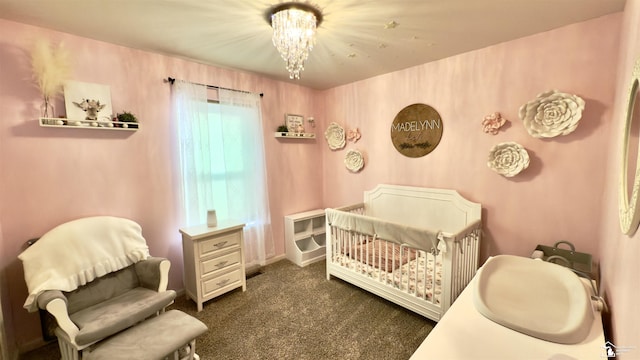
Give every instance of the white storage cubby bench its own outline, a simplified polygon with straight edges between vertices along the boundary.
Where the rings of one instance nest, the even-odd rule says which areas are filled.
[[[286,253],[288,259],[299,266],[303,267],[314,262],[322,260],[326,257],[326,239],[325,212],[321,209],[317,209],[309,211],[285,216],[285,231]]]
[[[83,355],[83,360],[151,359],[163,359],[167,358],[184,360],[199,359],[195,352],[195,338],[205,333],[208,329],[206,325],[192,316],[178,310],[170,310],[155,317],[144,321],[106,340],[99,343],[87,354]]]

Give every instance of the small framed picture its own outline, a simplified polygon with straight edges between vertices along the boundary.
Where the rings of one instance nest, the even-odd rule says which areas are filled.
[[[68,80],[64,84],[64,89],[65,107],[67,118],[71,120],[87,120],[110,121],[113,113],[111,100],[110,87],[107,85]],[[93,108],[89,109],[85,108],[85,104],[94,104]]]
[[[285,114],[285,125],[286,125],[289,132],[294,133],[303,133],[304,131],[304,116],[300,115],[292,114]]]

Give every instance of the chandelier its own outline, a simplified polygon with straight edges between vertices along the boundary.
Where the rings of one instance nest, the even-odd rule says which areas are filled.
[[[320,24],[322,20],[322,13],[316,8],[306,3],[290,2],[286,2],[272,7],[267,13],[267,20],[271,25],[273,29],[273,35],[272,40],[274,45],[284,60],[288,71],[290,79],[300,79],[300,71],[304,70],[304,63],[315,44],[315,37],[316,29]]]

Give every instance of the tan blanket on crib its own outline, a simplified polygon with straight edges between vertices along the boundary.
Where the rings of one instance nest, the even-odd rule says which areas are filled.
[[[382,240],[373,240],[361,244],[357,244],[348,254],[351,258],[363,263],[370,265],[387,272],[390,272],[416,258],[416,250],[406,248],[402,251],[400,245]]]
[[[328,223],[341,229],[357,232],[401,244],[405,244],[415,248],[427,251],[437,248],[440,231],[433,231],[385,221],[377,218],[347,212],[329,208],[325,210]]]

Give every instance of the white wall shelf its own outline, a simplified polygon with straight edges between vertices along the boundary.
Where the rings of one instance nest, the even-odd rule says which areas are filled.
[[[326,257],[326,240],[325,211],[320,209],[309,211],[285,216],[285,232],[286,254],[288,259],[299,266],[303,267]]]
[[[315,133],[302,133],[282,132],[275,132],[273,137],[280,138],[286,138],[307,139],[313,139],[316,137]]]
[[[80,120],[61,118],[45,118],[41,117],[38,124],[42,127],[65,128],[91,129],[100,130],[110,130],[131,131],[135,131],[139,130],[140,124],[131,122],[118,122],[102,120],[98,121],[86,120]]]

